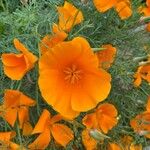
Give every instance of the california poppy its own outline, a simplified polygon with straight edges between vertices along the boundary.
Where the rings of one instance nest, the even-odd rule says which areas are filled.
[[[29,51],[18,39],[14,39],[14,45],[16,49],[21,53],[17,54],[13,53],[6,54],[2,54],[2,60],[4,67],[4,72],[7,76],[13,80],[19,80],[30,70],[34,67],[34,63],[37,61],[37,57],[30,52]]]
[[[35,105],[35,101],[27,96],[25,95],[21,92],[17,90],[5,90],[4,97],[4,101],[2,106],[1,104],[1,111],[0,115],[13,127],[18,117],[20,129],[23,129],[23,134],[25,135],[29,135],[31,133],[32,129],[32,127],[29,122],[29,115],[28,108],[29,106],[33,106]]]
[[[143,65],[137,68],[139,69],[137,71],[134,75],[135,80],[134,83],[135,88],[136,87],[140,86],[140,85],[142,81],[142,79],[146,80],[149,84],[150,82],[150,66],[148,63],[147,65]]]
[[[132,15],[132,11],[131,7],[130,0],[122,0],[118,1],[118,2],[115,6],[115,10],[116,10],[120,18],[123,20],[128,18]]]
[[[93,0],[94,4],[98,11],[103,12],[104,12],[115,6],[117,2],[117,0]]]
[[[65,0],[64,6],[60,7],[57,7],[58,12],[59,14],[59,18],[58,27],[62,30],[67,31],[67,32],[71,30],[72,27],[82,22],[83,20],[83,15],[81,11],[79,10],[74,6],[70,3],[66,1]]]
[[[81,37],[77,37],[70,41],[66,42],[62,42],[58,44],[49,51],[42,56],[39,62],[39,85],[41,93],[44,98],[48,104],[52,105],[54,109],[60,113],[65,117],[71,119],[77,116],[81,112],[87,111],[93,108],[100,102],[104,100],[108,95],[110,91],[111,86],[110,82],[111,78],[110,74],[103,70],[98,68],[99,65],[97,57],[93,52],[89,44],[85,39]]]
[[[62,120],[62,117],[60,115],[56,115],[52,117],[48,110],[44,109],[32,133],[33,134],[39,134],[39,135],[35,140],[35,141],[28,146],[29,148],[34,150],[35,149],[44,149],[48,146],[50,142],[52,137],[50,136],[53,136],[56,142],[61,145],[65,147],[66,147],[67,144],[74,138],[73,133],[70,128],[63,124],[57,123],[58,121]]]
[[[130,121],[130,123],[131,127],[135,130],[134,131],[141,135],[144,135],[145,137],[150,138],[150,124],[149,126],[150,122],[150,97],[149,95],[146,107],[146,111],[142,112],[144,113],[139,114],[134,118]]]
[[[150,0],[146,0],[146,7],[144,7],[140,8],[140,12],[144,14],[144,16],[148,17],[149,15],[150,17]]]
[[[103,12],[104,12],[112,8],[116,8],[115,9],[120,17],[122,19],[126,19],[132,15],[131,5],[129,0],[93,0],[94,4],[98,11]]]
[[[54,34],[50,35],[49,34],[44,37],[41,41],[39,45],[40,50],[42,54],[49,50],[57,44],[65,40],[67,36],[67,32],[66,34],[63,30],[60,30],[56,24],[53,24],[53,33]]]
[[[112,44],[106,44],[108,45],[104,45],[101,47],[105,49],[97,52],[96,53],[98,57],[99,63],[99,67],[103,68],[104,69],[109,69],[114,60],[114,58],[116,54],[116,48],[111,45]]]
[[[111,104],[107,103],[103,103],[105,104],[102,104],[98,107],[94,113],[88,114],[84,117],[82,121],[84,125],[88,128],[94,128],[99,129],[105,133],[106,133],[116,125],[117,123],[118,122],[116,116],[117,118],[117,111],[115,107]]]

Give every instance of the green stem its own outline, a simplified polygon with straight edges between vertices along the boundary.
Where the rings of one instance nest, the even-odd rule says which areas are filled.
[[[93,48],[91,49],[95,52],[98,52],[102,50],[105,50],[107,48]]]
[[[22,146],[22,139],[19,126],[19,123],[17,121],[17,132],[19,140],[20,145]]]

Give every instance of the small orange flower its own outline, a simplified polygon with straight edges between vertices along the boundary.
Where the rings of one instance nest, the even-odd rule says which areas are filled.
[[[138,115],[130,121],[130,123],[131,127],[135,130],[134,131],[141,135],[143,135],[148,138],[150,138],[150,97],[149,95],[148,100],[146,107],[146,111]]]
[[[135,88],[136,87],[140,86],[140,85],[142,81],[142,79],[146,80],[149,84],[150,82],[150,65],[148,64],[146,65],[140,66],[137,71],[134,75],[135,80],[134,83]]]
[[[113,7],[117,4],[117,0],[93,0],[94,4],[98,11],[103,12],[104,12],[112,8]]]
[[[94,4],[98,11],[103,12],[104,12],[114,7],[118,14],[122,20],[125,19],[126,19],[132,15],[131,5],[129,0],[93,0],[94,2]]]
[[[116,54],[116,48],[109,44],[108,45],[104,45],[101,47],[105,49],[103,50],[102,50],[96,53],[98,57],[99,61],[99,67],[100,67],[104,69],[109,69],[114,60],[114,58]]]
[[[2,54],[2,60],[4,67],[4,72],[7,76],[13,80],[19,80],[30,70],[34,67],[34,63],[37,61],[37,57],[35,56],[30,52],[29,51],[21,42],[20,44],[20,41],[16,39],[14,39],[14,45],[16,49],[20,52],[22,53],[18,54],[11,53],[7,54]]]
[[[122,20],[129,18],[132,14],[131,3],[130,5],[130,0],[122,0],[118,1],[119,2],[115,5],[115,9]]]
[[[115,107],[111,104],[107,103],[103,103],[105,104],[102,104],[98,107],[94,113],[89,114],[84,117],[82,122],[83,122],[84,125],[88,128],[99,129],[105,133],[109,133],[107,132],[112,129],[117,123],[118,122],[116,116],[117,118],[117,111]]]
[[[23,129],[23,134],[25,135],[29,135],[31,133],[32,129],[32,127],[29,122],[29,115],[28,108],[29,106],[33,106],[35,105],[35,101],[25,95],[21,92],[16,90],[5,90],[4,98],[4,102],[2,106],[1,104],[1,113],[0,115],[13,127],[18,117],[20,129]]]
[[[143,13],[144,13],[145,18],[146,17],[150,16],[150,0],[147,0],[146,3],[146,7],[140,8],[140,12]]]
[[[57,7],[57,8],[59,15],[59,21],[58,25],[60,29],[66,31],[70,31],[72,27],[82,22],[83,20],[83,16],[81,11],[80,11],[74,6],[70,3],[69,4],[66,0],[63,7]]]
[[[48,104],[52,105],[54,109],[60,113],[65,117],[71,119],[77,116],[81,112],[87,111],[93,108],[100,102],[104,100],[108,95],[110,91],[111,86],[110,82],[111,78],[110,74],[103,70],[98,68],[98,61],[97,57],[93,52],[88,42],[84,38],[78,37],[70,41],[66,42],[62,42],[58,44],[49,51],[42,56],[39,62],[39,74],[40,72],[39,81],[39,85],[42,95]]]
[[[60,115],[56,115],[52,117],[48,110],[44,109],[43,112],[40,117],[38,122],[35,127],[32,133],[33,134],[40,134],[35,141],[28,146],[29,148],[34,150],[35,149],[40,149],[42,150],[46,148],[49,144],[51,140],[51,135],[52,135],[57,143],[65,147],[74,137],[73,138],[73,133],[70,128],[69,128],[65,125],[58,123],[57,122],[63,119],[62,118]]]
[[[67,38],[68,35],[62,30],[59,30],[56,24],[54,24],[53,27],[53,35],[46,35],[42,40],[39,45],[40,50],[42,54],[49,50],[53,47],[59,43],[63,41]]]

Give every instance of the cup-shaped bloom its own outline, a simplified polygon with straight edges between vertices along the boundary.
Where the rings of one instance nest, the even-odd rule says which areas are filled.
[[[64,6],[60,7],[57,7],[57,8],[59,15],[59,20],[58,24],[59,28],[65,31],[70,31],[72,27],[82,22],[83,20],[83,15],[81,11],[79,10],[74,6],[70,3],[69,3],[66,1],[65,0]]]
[[[18,80],[22,79],[22,78],[27,72],[33,68],[36,61],[37,61],[37,57],[30,52],[29,51],[18,39],[14,39],[14,45],[16,49],[20,52],[19,54],[11,53],[5,54],[7,53],[2,54],[2,60],[4,68],[4,72],[7,76],[13,80]]]
[[[53,108],[66,118],[73,118],[77,116],[81,112],[87,111],[95,107],[100,102],[106,99],[109,93],[111,88],[111,83],[110,85],[111,78],[110,74],[103,70],[98,68],[99,64],[97,57],[93,52],[88,42],[84,38],[78,37],[71,40],[73,41],[63,42],[58,44],[53,48],[42,56],[39,62],[39,85],[41,93],[43,97],[48,104],[53,106]]]

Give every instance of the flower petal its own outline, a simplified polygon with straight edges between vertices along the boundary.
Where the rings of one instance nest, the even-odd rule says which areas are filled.
[[[117,0],[93,0],[94,4],[98,11],[103,12],[104,12],[113,7],[117,2]]]
[[[24,136],[28,136],[31,135],[31,134],[33,130],[33,129],[32,125],[28,122],[24,122],[23,127],[23,129],[22,133]]]
[[[99,67],[102,67],[104,69],[109,69],[114,60],[114,58],[116,54],[116,48],[111,45],[112,44],[109,44],[101,46],[106,49],[100,51],[96,53],[98,57],[99,61]]]
[[[29,115],[28,108],[26,107],[22,107],[18,109],[18,117],[20,129],[23,129],[24,123],[28,121],[29,121]]]
[[[93,128],[94,129],[98,127],[98,125],[96,115],[95,113],[90,113],[92,114],[88,114],[82,119],[82,123],[87,127],[85,128]]]
[[[18,54],[11,53],[7,54],[2,54],[1,59],[2,57],[2,61],[5,66],[11,67],[15,67],[20,65],[20,63],[23,67],[25,64],[23,63],[25,63],[24,59],[24,55],[22,54]]]
[[[74,6],[70,3],[69,4],[66,0],[63,7],[57,7],[57,8],[59,15],[59,21],[58,26],[62,29],[66,31],[70,31],[72,27],[82,22],[83,20],[83,16],[81,11],[80,11]]]
[[[10,108],[6,110],[3,116],[4,119],[13,127],[16,121],[17,117],[17,110],[13,108]]]
[[[66,126],[62,124],[54,124],[52,127],[51,131],[53,136],[56,141],[56,142],[65,147],[66,147],[67,144],[72,140],[73,140],[74,137],[73,134],[72,130]]]
[[[89,135],[89,131],[86,129],[82,131],[82,141],[84,145],[84,146],[86,149],[87,150],[96,150],[97,148],[97,141]]]
[[[35,127],[34,128],[33,132],[32,133],[32,134],[41,133],[42,133],[47,126],[47,121],[49,121],[51,116],[50,112],[48,110],[44,109]]]
[[[51,140],[50,131],[48,128],[45,128],[43,132],[37,137],[35,141],[34,141],[30,144],[28,146],[29,149],[34,149],[32,150],[37,149],[43,150],[46,149],[49,144]]]
[[[17,50],[22,52],[28,59],[31,63],[31,65],[37,61],[37,57],[30,52],[29,51],[18,39],[14,39],[14,45]]]

